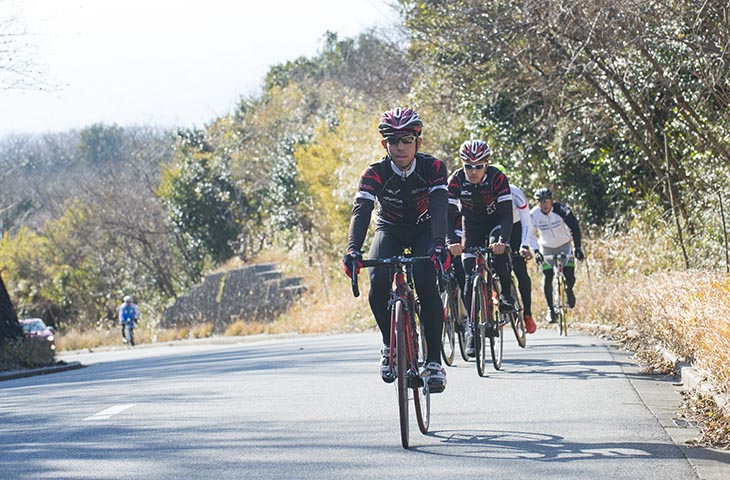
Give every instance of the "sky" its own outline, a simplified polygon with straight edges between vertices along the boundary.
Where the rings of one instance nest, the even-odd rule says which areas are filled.
[[[371,27],[392,24],[395,16],[387,0],[0,0],[4,11],[10,9],[25,31],[23,39],[35,67],[42,71],[42,89],[0,89],[0,134],[53,132],[79,128],[99,122],[123,126],[146,125],[202,127],[216,117],[229,113],[241,97],[260,94],[268,67],[301,57],[317,55],[326,31],[335,31],[340,38],[352,37]]]

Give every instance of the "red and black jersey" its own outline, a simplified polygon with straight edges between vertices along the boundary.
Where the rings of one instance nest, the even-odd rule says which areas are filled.
[[[387,156],[366,168],[361,177],[353,208],[353,217],[350,228],[349,248],[360,249],[364,240],[374,203],[378,200],[377,227],[392,225],[402,226],[418,225],[437,216],[443,217],[434,228],[434,237],[440,237],[442,243],[446,233],[447,187],[447,168],[438,158],[422,153],[418,153],[408,171],[403,172]],[[438,199],[435,206],[433,198]]]
[[[483,181],[478,184],[472,184],[468,179],[463,169],[456,170],[449,179],[448,187],[449,199],[449,243],[456,239],[455,228],[455,221],[460,213],[463,218],[465,230],[470,223],[502,225],[502,230],[509,238],[512,222],[512,198],[508,179],[501,171],[494,167],[488,166]]]

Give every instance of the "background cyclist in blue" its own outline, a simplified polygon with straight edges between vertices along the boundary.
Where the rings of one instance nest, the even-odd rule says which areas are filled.
[[[124,297],[122,305],[119,308],[119,318],[121,325],[121,330],[122,336],[126,344],[127,338],[125,335],[125,328],[129,328],[130,334],[129,335],[131,346],[134,346],[134,341],[133,330],[139,318],[140,314],[138,307],[132,301],[132,297],[128,295]]]

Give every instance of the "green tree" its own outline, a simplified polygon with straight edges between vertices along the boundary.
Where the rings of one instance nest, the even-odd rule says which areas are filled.
[[[235,244],[241,232],[240,225],[240,217],[248,208],[247,200],[236,187],[229,171],[229,158],[217,156],[213,148],[206,140],[202,131],[185,131],[180,133],[178,156],[178,162],[173,169],[168,170],[162,193],[167,205],[171,221],[183,235],[187,242],[187,247],[201,268],[207,258],[216,263],[220,263],[232,257],[235,252]]]

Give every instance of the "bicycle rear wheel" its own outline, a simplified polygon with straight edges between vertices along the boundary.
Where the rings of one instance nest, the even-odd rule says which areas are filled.
[[[490,348],[493,366],[497,370],[501,369],[503,357],[503,352],[504,334],[503,329],[504,323],[501,323],[499,316],[498,309],[493,307],[491,312],[496,312],[493,314],[492,327],[493,325],[492,331],[489,337]]]
[[[422,386],[420,387],[417,385],[413,387],[413,396],[417,422],[420,430],[423,434],[427,434],[430,424],[430,391],[427,383],[427,371],[425,368],[427,356],[426,347],[417,350],[417,358],[415,363],[423,368],[418,372],[424,372],[426,375],[421,375]],[[421,339],[425,339],[424,327],[419,318],[419,327]],[[418,338],[414,336],[411,343],[414,347],[418,345]]]
[[[513,282],[511,289],[512,296],[515,302],[515,307],[513,311],[510,315],[510,322],[519,346],[523,348],[526,346],[526,332],[524,318],[524,314],[518,293]]]
[[[456,326],[458,311],[454,309],[455,305],[452,299],[453,295],[449,285],[441,294],[441,297],[444,310],[444,316],[442,332],[442,341],[441,352],[445,365],[452,366],[455,352],[456,334]]]
[[[408,385],[407,372],[408,368],[406,335],[405,328],[405,323],[407,315],[404,314],[402,301],[395,302],[392,315],[391,326],[395,325],[396,331],[396,364],[397,378],[396,387],[399,411],[400,429],[402,446],[407,449],[409,446],[408,392]]]
[[[464,323],[457,331],[457,336],[459,345],[459,349],[461,354],[462,359],[467,362],[470,360],[466,353],[467,344],[466,343],[466,327]]]
[[[488,302],[486,283],[481,276],[477,276],[474,280],[472,294],[471,316],[472,332],[472,337],[474,342],[475,354],[475,359],[479,376],[485,376],[486,348],[486,344],[487,312],[489,308]]]

